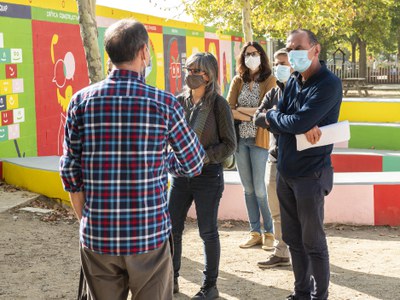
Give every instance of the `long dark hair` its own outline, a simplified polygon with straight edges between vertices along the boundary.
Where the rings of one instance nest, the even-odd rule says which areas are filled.
[[[205,88],[204,100],[207,105],[212,104],[211,100],[216,94],[220,94],[220,87],[218,81],[218,63],[214,55],[208,52],[200,52],[192,55],[187,59],[186,63],[186,67],[191,68],[196,68],[202,70],[206,73],[209,78],[209,80]],[[185,85],[183,90],[183,94],[185,98],[191,95],[191,91],[189,87]]]
[[[250,70],[245,64],[245,53],[246,49],[250,46],[254,47],[260,54],[261,62],[259,70],[259,75],[256,81],[261,82],[267,79],[272,73],[269,60],[264,50],[259,43],[255,42],[247,42],[243,47],[241,51],[240,55],[237,61],[237,72],[244,82],[251,82],[252,80],[250,74]]]

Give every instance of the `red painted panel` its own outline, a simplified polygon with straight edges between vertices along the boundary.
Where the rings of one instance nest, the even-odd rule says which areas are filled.
[[[346,154],[331,154],[332,163],[335,172],[381,172],[383,167],[383,157],[376,155],[368,155]]]
[[[162,26],[150,24],[144,24],[146,29],[148,32],[149,33],[163,33],[163,31]]]
[[[375,221],[375,225],[383,225],[400,226],[400,184],[396,185],[374,185],[374,203]]]
[[[60,155],[62,152],[62,145],[64,132],[63,127],[65,123],[65,115],[71,96],[76,92],[89,84],[87,66],[84,50],[81,38],[79,25],[46,22],[33,20],[32,22],[35,86],[37,141],[38,156],[55,155]]]
[[[231,40],[237,42],[242,42],[243,40],[243,38],[238,36],[233,36],[232,35]]]
[[[6,78],[9,79],[14,78],[18,78],[18,73],[17,64],[6,64],[5,66],[5,70]]]
[[[5,111],[1,112],[1,125],[3,126],[10,125],[14,123],[13,118],[13,111],[11,110],[7,111]]]

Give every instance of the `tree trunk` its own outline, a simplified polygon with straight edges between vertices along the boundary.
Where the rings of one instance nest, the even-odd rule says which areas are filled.
[[[356,62],[356,57],[357,45],[357,41],[351,41],[351,50],[352,48],[351,57],[352,63],[355,64]]]
[[[96,19],[95,15],[96,5],[96,0],[77,0],[79,17],[80,30],[87,61],[90,83],[92,84],[102,80],[104,78],[100,52],[98,42],[98,33]]]
[[[362,39],[358,39],[359,51],[359,77],[366,78],[367,72],[367,60],[366,47],[367,43],[366,42],[361,40]]]
[[[327,50],[328,48],[328,44],[321,41],[320,44],[321,46],[321,50],[319,55],[319,59],[325,61],[325,63],[328,59],[328,54]]]
[[[397,33],[397,63],[399,63],[400,61],[400,28],[398,28]]]
[[[250,0],[243,0],[242,13],[242,29],[244,34],[244,38],[245,42],[248,42],[253,41],[253,35],[251,21],[251,11]]]

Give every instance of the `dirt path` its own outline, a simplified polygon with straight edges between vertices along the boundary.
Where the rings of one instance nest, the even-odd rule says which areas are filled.
[[[75,299],[79,272],[78,243],[78,225],[69,211],[62,210],[56,206],[57,211],[53,215],[41,216],[37,214],[15,210],[0,213],[0,299]],[[337,226],[327,225],[331,264],[331,276],[330,299],[400,299],[400,228],[380,227],[369,227]],[[243,222],[223,222],[220,226],[222,253],[218,286],[221,293],[221,299],[283,299],[292,291],[293,277],[290,267],[268,270],[261,270],[256,265],[257,261],[264,260],[270,253],[257,248],[243,250],[237,246],[246,237],[247,225]],[[175,299],[188,299],[196,293],[201,282],[203,262],[202,247],[195,224],[193,220],[187,222],[184,240],[182,275],[180,282],[181,292]],[[7,193],[2,193],[0,197],[7,197]],[[14,191],[12,193],[22,193],[22,191]]]

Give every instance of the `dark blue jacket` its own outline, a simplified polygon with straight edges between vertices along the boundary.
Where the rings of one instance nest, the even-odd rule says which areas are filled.
[[[279,134],[279,155],[277,168],[282,175],[288,177],[294,177],[309,176],[327,166],[331,166],[331,160],[330,155],[334,145],[316,147],[301,151],[297,151],[295,134],[301,134],[306,132],[311,129],[316,125],[319,127],[337,122],[342,98],[342,84],[340,79],[327,69],[323,62],[320,70],[303,83],[301,73],[294,72],[287,83],[281,100],[278,104],[278,110],[274,111],[269,111],[266,116],[269,123],[271,132]]]

